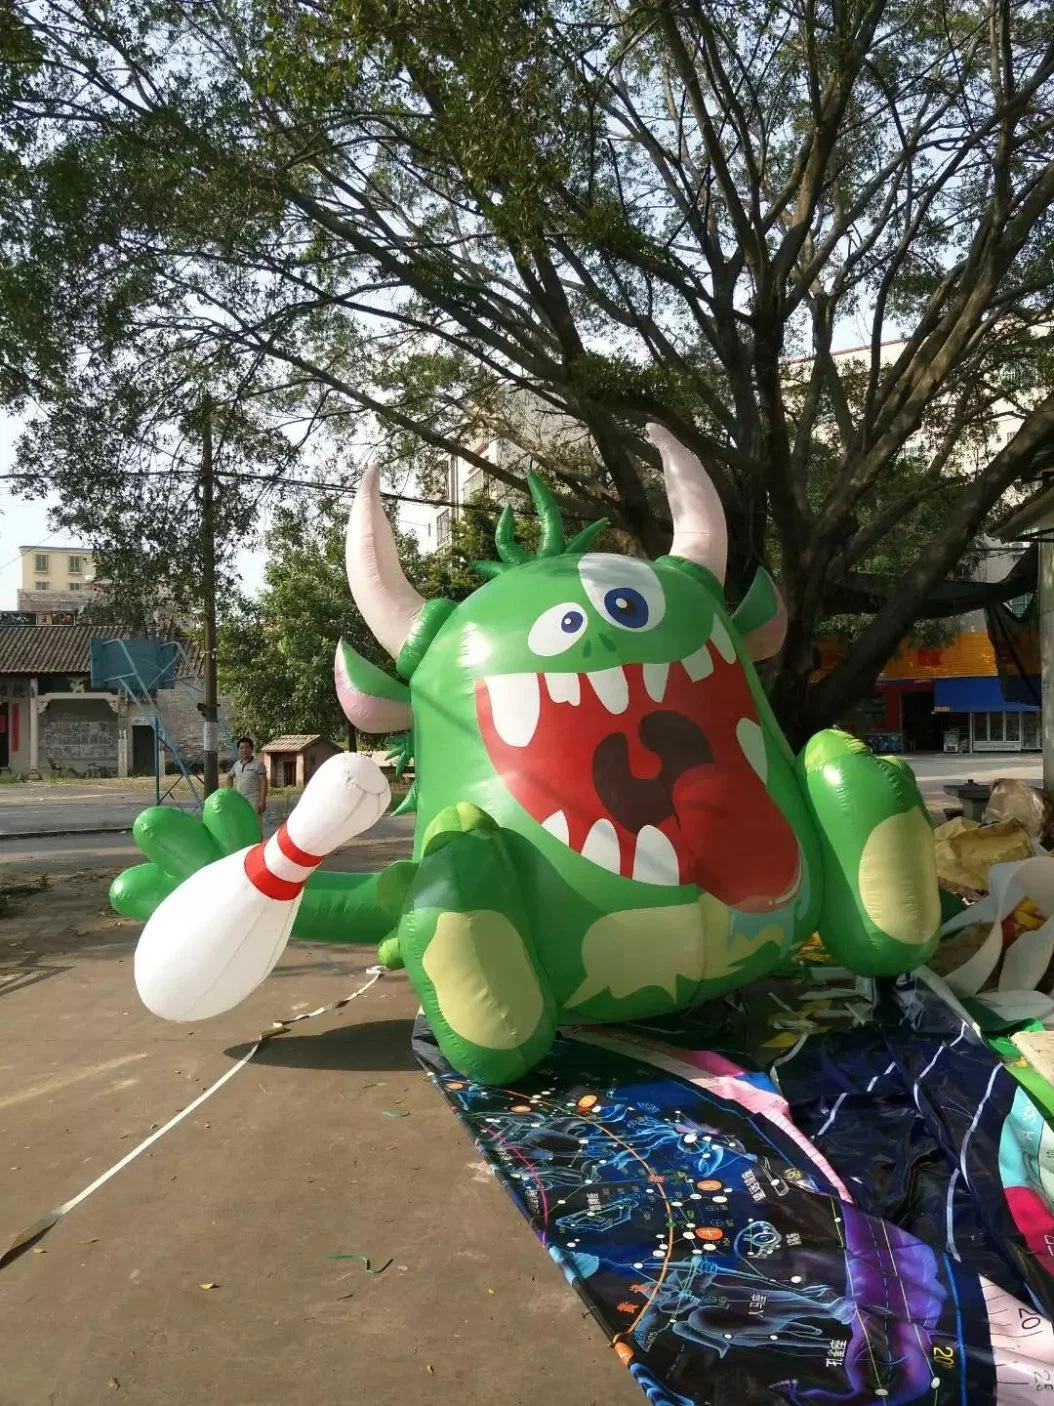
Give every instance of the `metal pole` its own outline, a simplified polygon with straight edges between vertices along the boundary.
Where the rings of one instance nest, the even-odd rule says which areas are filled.
[[[157,718],[155,714],[153,728],[154,776],[155,782],[155,805],[161,805],[161,754],[160,741]]]
[[[204,641],[204,699],[201,709],[204,721],[203,734],[203,784],[206,797],[219,788],[218,748],[218,710],[216,668],[216,600],[214,494],[211,398],[206,396],[203,407],[202,448],[202,585]]]

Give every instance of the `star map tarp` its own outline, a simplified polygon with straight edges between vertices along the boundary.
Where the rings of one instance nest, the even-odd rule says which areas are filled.
[[[443,1061],[422,1016],[414,1033],[417,1055],[557,1264],[581,1295],[653,1406],[826,1406],[1054,1403],[1054,1139],[1037,1106],[971,1026],[926,985],[910,976],[895,983],[848,979],[841,987],[771,980],[694,1011],[632,1026],[588,1029],[560,1038],[550,1058],[511,1090],[466,1081]]]

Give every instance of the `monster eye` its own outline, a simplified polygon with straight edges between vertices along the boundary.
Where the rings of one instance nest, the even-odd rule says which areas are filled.
[[[581,636],[587,624],[585,611],[582,606],[572,603],[562,603],[549,608],[535,621],[528,635],[528,646],[536,655],[549,656],[559,654],[573,645]]]
[[[641,631],[653,628],[662,620],[665,609],[665,598],[658,576],[649,564],[638,559],[604,554],[585,554],[579,562],[579,573],[590,600],[604,618],[621,629]]]
[[[632,587],[612,588],[604,596],[604,610],[614,622],[629,629],[644,629],[650,620],[647,602],[642,594]]]

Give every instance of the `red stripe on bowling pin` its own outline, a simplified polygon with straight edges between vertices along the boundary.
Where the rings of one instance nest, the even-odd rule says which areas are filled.
[[[324,856],[314,855],[300,848],[288,834],[287,828],[284,823],[272,838],[255,846],[246,853],[244,867],[246,875],[255,888],[267,897],[279,901],[291,901],[301,893],[312,871],[321,863]],[[301,876],[291,877],[275,872],[285,859],[292,866],[308,871]]]
[[[277,832],[275,837],[282,852],[290,861],[303,867],[314,868],[321,862],[324,856],[312,854],[300,848],[289,835],[287,825],[283,823]]]

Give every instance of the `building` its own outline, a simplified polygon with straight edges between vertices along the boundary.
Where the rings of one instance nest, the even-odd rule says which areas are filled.
[[[319,735],[284,735],[274,739],[261,748],[261,753],[266,759],[269,785],[273,787],[303,787],[322,763],[342,750],[332,742]]]
[[[39,614],[76,611],[83,607],[99,587],[96,577],[95,556],[90,548],[46,544],[20,547],[20,586],[17,593],[17,610]],[[41,624],[50,622],[37,620]]]
[[[513,391],[507,396],[491,427],[481,432],[471,445],[472,452],[501,468],[507,468],[521,475],[533,464],[532,447],[539,451],[557,441],[572,447],[591,443],[589,433],[581,423],[565,413],[556,410],[538,397],[525,391]],[[467,504],[482,491],[487,491],[492,503],[499,506],[511,499],[510,490],[499,480],[493,478],[475,462],[463,456],[451,455],[448,465],[444,496],[447,501],[438,505],[421,505],[414,526],[423,549],[428,551],[446,546],[450,541],[453,522],[459,518]]]
[[[94,689],[91,683],[91,639],[110,638],[109,633],[86,625],[50,625],[0,624],[0,769],[19,776],[117,776],[153,774],[156,718],[186,766],[200,766],[203,748],[202,719],[197,706],[203,694],[194,654],[182,652],[175,671],[174,688],[161,688],[137,698],[122,689]],[[220,750],[232,756],[229,747]]]

